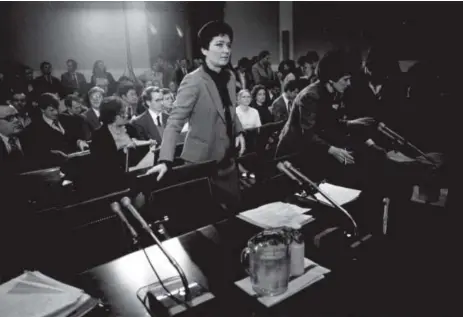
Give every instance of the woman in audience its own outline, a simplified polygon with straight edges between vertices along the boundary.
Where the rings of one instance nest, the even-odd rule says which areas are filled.
[[[97,60],[93,66],[93,73],[91,79],[91,83],[92,87],[97,86],[101,88],[105,91],[106,95],[112,95],[115,91],[117,85],[111,73],[107,72],[105,64],[102,60]]]
[[[267,89],[262,85],[257,85],[253,87],[251,93],[252,99],[251,103],[251,107],[255,108],[258,111],[261,123],[264,125],[268,123],[273,121],[273,117],[269,109],[269,95]]]
[[[251,95],[247,89],[242,89],[237,96],[237,105],[236,112],[239,119],[244,130],[249,129],[256,128],[261,126],[261,122],[258,111],[250,106],[251,100]]]

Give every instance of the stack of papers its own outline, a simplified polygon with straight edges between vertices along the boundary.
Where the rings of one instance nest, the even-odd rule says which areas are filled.
[[[264,229],[273,228],[284,226],[292,226],[293,224],[297,224],[301,226],[314,220],[313,216],[304,214],[306,212],[310,210],[302,208],[296,205],[280,202],[276,202],[261,206],[257,208],[240,213],[237,218],[239,218]]]
[[[20,276],[0,285],[0,316],[5,317],[78,317],[83,316],[94,308],[98,302],[80,289],[65,284],[57,281],[36,271],[32,272],[26,272]]]
[[[329,183],[323,183],[319,185],[320,190],[327,194],[333,201],[342,206],[353,201],[358,198],[361,192],[360,190],[353,189],[334,185]],[[318,192],[315,196],[319,202],[329,206],[333,205],[323,196]]]
[[[246,278],[234,283],[249,295],[258,298],[256,299],[267,307],[270,307],[274,305],[279,303],[287,298],[311,285],[324,278],[326,274],[330,272],[330,270],[317,264],[309,259],[305,258],[304,261],[305,272],[303,275],[296,277],[291,277],[289,282],[287,291],[282,294],[275,296],[259,296],[252,288],[250,277],[246,277]]]

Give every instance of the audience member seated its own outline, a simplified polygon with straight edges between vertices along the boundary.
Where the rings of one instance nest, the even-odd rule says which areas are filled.
[[[122,98],[122,100],[128,104],[128,112],[129,120],[133,117],[138,115],[144,112],[145,108],[139,106],[138,101],[139,101],[135,86],[131,83],[127,82],[120,84],[117,92],[118,96]]]
[[[103,89],[105,95],[111,95],[115,92],[117,84],[112,74],[106,70],[106,66],[102,60],[96,60],[93,66],[93,71],[90,82],[92,87],[96,86]]]
[[[99,87],[94,87],[89,90],[88,95],[88,99],[89,109],[82,114],[86,118],[85,130],[87,128],[86,135],[92,135],[92,133],[100,127],[101,127],[101,123],[99,118],[100,116],[100,106],[103,99],[104,94],[104,90]]]
[[[126,154],[129,148],[133,148],[137,146],[133,138],[137,137],[132,130],[127,128],[128,120],[128,107],[124,101],[118,97],[113,96],[104,98],[100,107],[100,119],[102,123],[101,127],[93,133],[93,137],[90,146],[92,169],[90,175],[94,181],[93,184],[97,190],[100,185],[106,191],[119,188],[126,179]]]
[[[249,106],[251,102],[251,95],[247,89],[243,89],[238,93],[237,100],[238,104],[236,108],[236,113],[244,130],[249,129],[256,128],[261,126],[261,121],[259,116],[259,112],[255,109]]]
[[[184,57],[183,59],[181,59],[179,64],[175,72],[175,82],[177,86],[178,87],[183,79],[190,71],[190,70],[188,67],[187,61]]]
[[[163,94],[163,112],[168,115],[172,111],[173,105],[174,100],[175,100],[174,96],[170,90],[166,88],[164,88],[161,90]]]
[[[306,56],[300,57],[298,61],[299,68],[298,77],[301,82],[302,87],[304,88],[309,85],[313,83],[318,79],[315,73],[316,67],[319,60],[318,52],[314,51],[309,51]]]
[[[28,126],[31,122],[32,121],[31,117],[28,112],[26,95],[22,92],[14,92],[12,96],[12,100],[10,102],[11,105],[15,107],[18,112],[20,122],[24,128]]]
[[[275,75],[271,67],[271,59],[270,52],[265,50],[259,53],[258,60],[252,67],[252,73],[254,84],[261,84],[268,88],[272,81],[273,83],[276,79]]]
[[[72,94],[76,94],[82,97],[86,92],[87,87],[87,83],[85,77],[82,73],[76,71],[78,66],[77,62],[73,59],[69,59],[66,63],[68,71],[61,75],[61,83],[63,87],[64,93],[66,95]]]
[[[280,83],[281,89],[283,92],[284,90],[284,86],[288,81],[297,79],[296,78],[296,69],[295,64],[293,60],[286,60],[281,62],[278,68],[277,76]]]
[[[53,94],[49,93],[45,93],[40,96],[38,102],[43,116],[30,124],[24,131],[23,146],[24,152],[28,159],[36,162],[38,168],[45,168],[59,165],[63,159],[63,155],[83,150],[88,147],[85,141],[78,138],[72,130],[72,127],[66,125],[60,120],[59,111],[59,99]]]
[[[239,59],[237,68],[235,71],[236,82],[237,90],[238,91],[242,89],[246,89],[250,90],[253,86],[253,82],[252,75],[250,71],[250,63],[249,59],[244,57],[244,58]]]
[[[252,100],[250,106],[254,108],[258,111],[261,122],[264,125],[270,122],[273,122],[273,117],[269,109],[270,103],[270,99],[268,91],[263,85],[255,85],[251,92]]]
[[[65,125],[69,127],[69,132],[74,134],[78,139],[87,140],[91,140],[91,135],[90,131],[86,127],[86,120],[82,113],[85,108],[81,99],[74,95],[70,95],[66,97],[64,102],[67,109],[61,113],[60,121]]]
[[[160,88],[164,88],[164,80],[163,75],[164,77],[161,58],[159,57],[157,58],[151,62],[151,69],[148,70],[141,75],[140,74],[139,79],[143,82],[151,81],[151,86],[156,86]]]
[[[135,118],[131,122],[141,140],[155,140],[159,146],[162,141],[163,132],[167,121],[168,115],[163,112],[163,94],[160,88],[154,87],[149,87],[144,90],[142,97],[146,110],[143,114]]]
[[[296,97],[299,92],[299,84],[297,80],[292,80],[285,83],[284,90],[283,94],[274,101],[271,106],[272,114],[275,122],[284,121],[288,119],[292,106],[293,101]]]
[[[42,71],[42,76],[37,77],[34,81],[34,89],[36,98],[38,98],[41,94],[46,93],[52,93],[60,96],[63,95],[63,89],[61,83],[59,79],[51,75],[52,71],[52,67],[51,63],[45,61],[41,63],[40,67],[41,73]]]
[[[21,123],[21,118],[16,108],[10,105],[2,104],[4,105],[0,105],[0,136],[1,140],[0,145],[0,178],[4,178],[6,173],[11,175],[16,172],[20,172],[24,167],[24,154],[20,138],[18,137],[23,130],[23,127]]]
[[[170,82],[168,87],[172,94],[173,94],[174,100],[176,99],[178,87],[174,81],[172,81]]]

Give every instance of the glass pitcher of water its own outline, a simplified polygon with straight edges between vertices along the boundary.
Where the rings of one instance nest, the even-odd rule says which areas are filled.
[[[248,241],[247,246],[241,253],[241,262],[246,266],[248,262],[248,267],[246,270],[250,276],[252,287],[255,292],[261,296],[273,296],[281,294],[287,291],[290,274],[290,248],[291,238],[283,228],[276,228],[262,231],[254,236]]]

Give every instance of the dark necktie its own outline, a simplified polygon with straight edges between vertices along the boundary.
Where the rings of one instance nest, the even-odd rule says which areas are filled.
[[[156,118],[156,122],[158,127],[162,127],[162,124],[160,119],[160,115],[159,114]]]
[[[22,158],[23,154],[16,141],[18,140],[14,137],[10,137],[8,140],[9,145],[10,147],[10,151],[9,155],[11,159],[15,159]]]
[[[54,128],[60,132],[60,133],[64,134],[62,129],[61,128],[59,124],[59,121],[57,120],[53,120],[52,124]]]
[[[288,103],[288,113],[290,113],[292,108],[292,100],[289,100]]]

